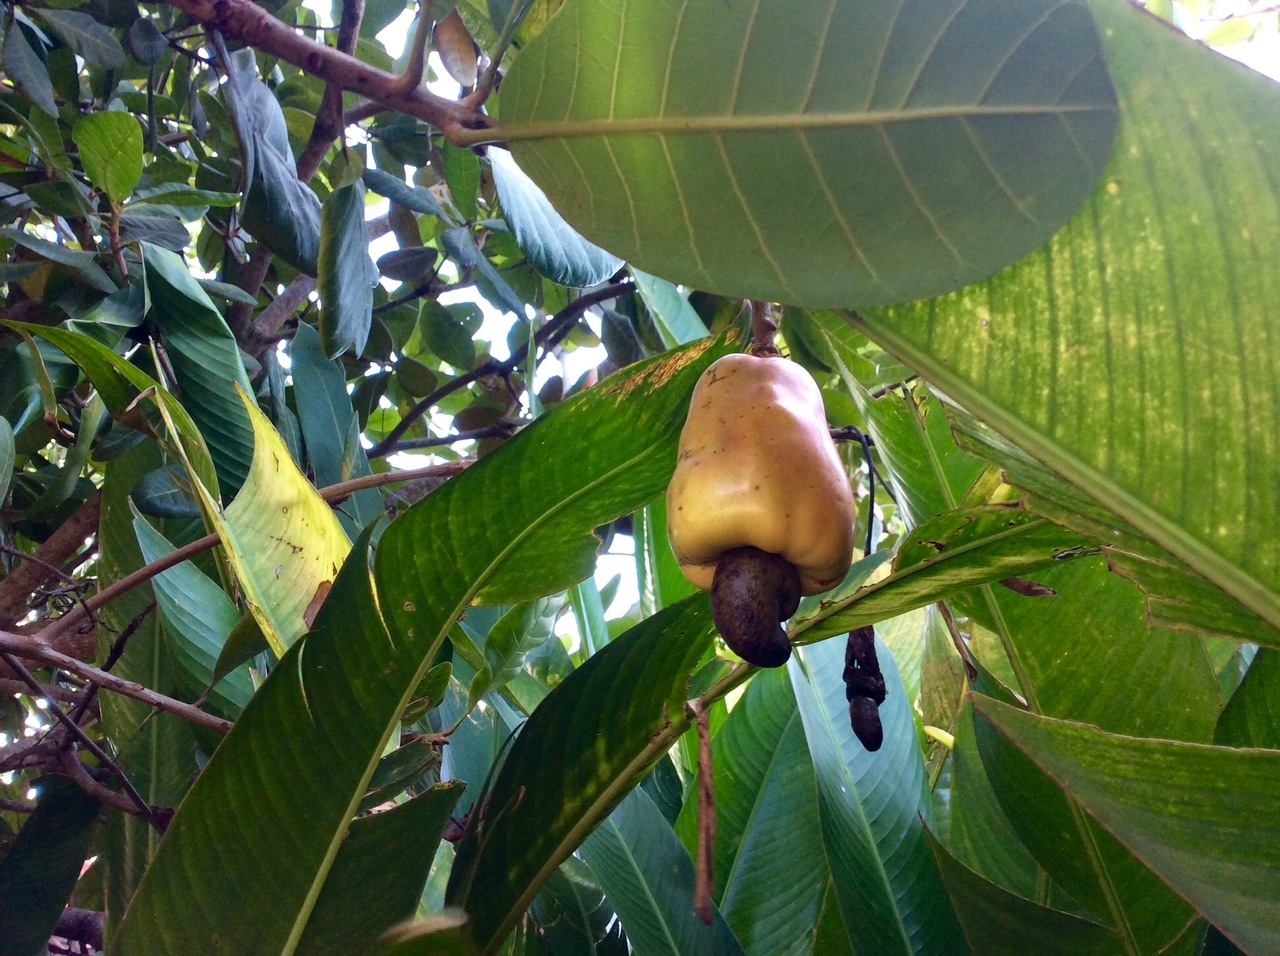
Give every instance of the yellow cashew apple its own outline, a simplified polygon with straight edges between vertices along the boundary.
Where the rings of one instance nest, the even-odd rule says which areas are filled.
[[[790,645],[779,623],[793,615],[801,594],[817,594],[841,582],[851,563],[855,509],[848,477],[828,431],[820,391],[807,371],[782,357],[733,354],[714,362],[698,381],[680,439],[677,465],[667,493],[668,537],[685,576],[699,588],[711,591],[713,616],[728,645],[746,660],[764,666],[777,666],[790,656]]]

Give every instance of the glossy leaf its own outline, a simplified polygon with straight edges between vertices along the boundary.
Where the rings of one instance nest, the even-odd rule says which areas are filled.
[[[588,287],[605,281],[622,267],[621,260],[584,239],[567,223],[546,198],[542,191],[520,168],[507,150],[495,147],[488,150],[490,164],[504,215],[526,257],[541,274],[562,285],[574,287]]]
[[[195,700],[208,692],[208,700],[215,712],[233,720],[253,695],[254,686],[246,671],[236,671],[214,684],[213,680],[217,661],[228,636],[242,616],[219,586],[188,561],[157,575],[152,582],[159,612],[164,623],[176,678],[187,700]],[[137,515],[133,523],[144,562],[151,563],[171,552],[173,546],[144,519]]]
[[[1094,24],[1085,5],[1038,0],[1011,7],[989,0],[924,10],[901,3],[869,4],[848,0],[802,7],[785,1],[722,5],[593,3],[572,1],[520,55],[504,80],[498,138],[511,144],[519,162],[582,234],[645,270],[704,290],[794,304],[847,306],[899,301],[945,292],[984,277],[1031,251],[1067,221],[1091,191],[1108,158],[1117,112]],[[778,203],[778,183],[787,183],[788,202]]]
[[[1057,561],[1072,558],[1090,547],[1091,542],[1019,510],[1002,506],[986,506],[945,512],[924,523],[903,539],[893,557],[893,573],[849,592],[844,588],[817,601],[802,603],[799,614],[792,620],[790,632],[806,643],[913,610],[970,587],[1029,572]],[[872,555],[878,563],[885,555]]]
[[[172,368],[192,418],[208,444],[224,495],[230,496],[239,489],[248,473],[253,451],[253,432],[243,406],[229,385],[235,383],[248,394],[252,391],[236,340],[217,308],[196,281],[180,256],[170,251],[147,244],[144,254],[151,312],[161,330]]]
[[[1056,473],[1269,622],[1280,627],[1280,537],[1272,533],[1280,517],[1280,457],[1271,438],[1280,430],[1275,389],[1280,351],[1270,346],[1278,286],[1266,252],[1280,243],[1276,188],[1268,173],[1280,93],[1274,83],[1187,40],[1132,5],[1113,0],[1090,0],[1121,109],[1120,136],[1104,181],[1086,208],[1039,253],[980,285],[939,301],[863,313],[855,322],[866,334]]]
[[[122,203],[130,194],[140,178],[143,170],[143,135],[137,120],[125,112],[102,112],[87,115],[77,123],[71,136],[79,148],[82,163],[89,180],[106,193],[114,203]],[[48,13],[70,13],[66,11],[44,11]]]
[[[337,188],[325,201],[321,211],[317,286],[321,300],[319,330],[325,354],[333,359],[349,349],[358,355],[364,350],[372,320],[373,288],[377,276],[368,253],[368,239],[364,217],[364,190],[358,182]]]
[[[362,173],[362,180],[368,189],[414,212],[431,215],[448,220],[446,212],[429,190],[419,186],[410,186],[402,180],[380,169],[368,168]]]
[[[433,855],[463,787],[459,783],[443,783],[389,809],[354,819],[316,903],[315,911],[299,943],[299,951],[317,956],[346,956],[353,953],[365,953],[384,932],[413,914],[425,883]]]
[[[704,925],[694,909],[694,863],[659,810],[642,788],[633,789],[583,843],[579,853],[597,876],[625,931],[633,953],[678,956],[695,952],[709,956],[717,954],[742,954],[742,949],[719,910],[713,908],[711,925]]]
[[[707,329],[684,295],[675,285],[665,280],[633,268],[630,269],[637,288],[657,326],[665,346],[672,347],[699,339],[709,334]]]
[[[1046,956],[1110,956],[1123,950],[1121,940],[1105,927],[1073,915],[1055,910],[1014,894],[987,880],[955,858],[930,832],[929,843],[972,952],[993,956],[1020,956],[1032,952]]]
[[[1280,750],[1280,650],[1265,648],[1258,651],[1240,685],[1230,699],[1219,720],[1214,737],[1218,744]]]
[[[37,784],[38,796],[36,808],[27,818],[13,843],[0,861],[0,928],[0,956],[28,956],[44,948],[90,853],[90,841],[98,819],[100,804],[66,777],[45,777]]]
[[[416,505],[383,532],[375,562],[379,594],[391,598],[376,603],[363,543],[346,562],[309,634],[282,657],[203,770],[166,834],[166,838],[112,944],[154,951],[194,949],[217,952],[293,952],[355,811],[399,718],[450,629],[478,596],[511,603],[561,589],[590,572],[597,540],[590,530],[656,496],[674,468],[676,437],[665,429],[673,410],[687,402],[697,376],[726,346],[711,342],[645,364],[568,401]],[[447,515],[477,513],[499,497],[506,501],[501,527],[452,523]],[[572,468],[557,473],[520,466],[532,456],[542,463],[553,447],[578,449]],[[245,894],[242,887],[258,884],[270,873],[271,893]],[[511,476],[537,477],[537,490],[512,486]]]
[[[672,722],[683,719],[687,680],[710,641],[710,614],[705,599],[679,604],[644,621],[588,659],[548,695],[521,730],[492,785],[484,816],[458,846],[446,900],[468,912],[476,941],[485,953],[498,948],[539,888],[559,863],[590,833],[673,741]],[[559,754],[555,762],[544,759],[549,747]]]
[[[1280,751],[1242,750],[1107,734],[1087,725],[1038,718],[993,701],[978,699],[974,704],[979,713],[1071,793],[1098,820],[1229,937],[1247,950],[1270,951],[1280,945],[1280,823],[1268,809],[1275,804],[1274,780],[1280,772]]]
[[[924,823],[930,816],[923,767],[911,708],[887,647],[877,641],[877,652],[889,692],[879,711],[884,730],[883,746],[877,753],[867,753],[852,732],[843,680],[844,648],[831,641],[807,648],[788,666],[816,775],[822,839],[845,932],[855,947],[885,954],[923,951],[962,952],[960,931],[925,842]]]

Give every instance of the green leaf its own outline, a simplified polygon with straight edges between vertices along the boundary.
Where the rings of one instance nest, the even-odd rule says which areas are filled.
[[[268,86],[257,78],[252,48],[245,48],[232,55],[228,65],[228,83],[222,87],[240,145],[247,189],[242,210],[242,222],[251,235],[292,266],[309,275],[317,274],[321,231],[319,199],[309,186],[298,179],[296,165],[289,144],[288,131],[279,102]]]
[[[804,601],[790,627],[793,638],[800,636],[807,643],[927,605],[965,588],[1029,572],[1061,560],[1074,558],[1094,543],[1018,509],[1000,505],[988,505],[945,512],[925,522],[901,540],[893,556],[893,573],[847,594],[844,586],[819,600]],[[863,561],[883,562],[885,555],[878,553]]]
[[[1280,651],[1264,647],[1258,651],[1240,685],[1230,699],[1219,720],[1213,740],[1218,744],[1280,750]]]
[[[138,17],[129,28],[128,35],[130,51],[139,63],[148,67],[155,65],[169,49],[167,40],[156,25],[153,19],[146,17]]]
[[[667,281],[643,272],[634,267],[630,269],[637,288],[657,326],[664,345],[669,348],[705,337],[709,332],[684,295],[676,286]]]
[[[364,190],[357,182],[335,189],[325,201],[321,211],[320,246],[318,263],[317,286],[321,300],[319,328],[323,349],[328,357],[335,358],[350,349],[357,355],[364,350],[372,320],[373,290],[376,274],[368,253],[368,238],[364,217]]]
[[[1037,717],[981,697],[974,701],[976,711],[1078,799],[1082,806],[1238,945],[1249,951],[1268,952],[1280,945],[1280,819],[1261,809],[1275,804],[1274,782],[1280,774],[1280,751],[1236,750],[1213,746],[1119,736],[1086,725]]]
[[[91,287],[108,295],[118,292],[119,288],[96,263],[93,252],[72,249],[62,244],[51,242],[15,229],[0,229],[0,235],[26,248],[51,261],[66,265],[73,269],[78,277]]]
[[[132,205],[161,203],[166,205],[182,207],[192,206],[199,207],[231,207],[238,203],[240,196],[236,193],[222,192],[195,188],[180,182],[167,182],[134,191],[130,199]],[[136,22],[151,22],[147,20],[140,20]]]
[[[548,695],[525,724],[491,787],[485,814],[458,846],[446,900],[465,909],[481,951],[492,952],[501,944],[539,888],[561,862],[624,796],[675,738],[663,736],[683,714],[687,680],[710,642],[710,616],[705,598],[668,608],[638,625],[587,660]],[[545,759],[553,748],[558,760]]]
[[[479,208],[477,202],[477,194],[480,183],[480,166],[479,159],[470,149],[457,146],[447,140],[443,144],[442,153],[443,177],[449,188],[449,192],[453,205],[461,214],[465,221],[474,222],[479,216]]]
[[[487,151],[503,214],[530,263],[543,275],[561,285],[576,287],[589,287],[605,281],[622,267],[622,261],[586,240],[573,229],[554,208],[540,189],[520,168],[507,150],[494,147]],[[671,341],[670,346],[684,343]]]
[[[473,269],[490,285],[492,304],[508,312],[513,312],[520,320],[525,318],[525,305],[480,250],[469,227],[463,226],[446,230],[439,239],[448,254],[462,269]]]
[[[599,879],[608,900],[617,912],[633,952],[678,955],[697,952],[701,956],[742,953],[742,949],[719,910],[713,910],[711,925],[704,925],[692,906],[694,895],[694,863],[660,811],[642,788],[633,789],[602,824],[582,843],[579,853]]]
[[[128,113],[108,111],[88,114],[79,120],[72,131],[72,138],[79,148],[81,160],[90,182],[104,191],[113,203],[122,203],[130,194],[140,179],[143,168],[143,136],[138,121]],[[45,14],[71,12],[48,10]]]
[[[0,924],[5,930],[0,935],[0,956],[28,956],[44,948],[90,853],[90,841],[98,820],[101,805],[65,776],[42,777],[36,784],[38,799],[36,809],[27,818],[14,842],[0,862]]]
[[[195,700],[208,691],[208,701],[215,712],[229,719],[237,717],[254,693],[254,686],[247,672],[238,670],[213,684],[214,672],[220,653],[241,615],[219,586],[188,561],[161,573],[152,580],[159,613],[164,624],[176,678],[185,700]],[[144,562],[151,563],[172,552],[173,546],[141,516],[136,516],[133,524]]]
[[[1279,145],[1280,92],[1273,82],[1197,45],[1125,2],[1090,0],[1121,106],[1120,136],[1104,182],[1087,207],[1038,254],[988,281],[942,301],[863,313],[858,327],[982,420],[1274,626],[1280,626],[1280,502],[1280,457],[1274,444],[1280,351],[1270,346],[1279,285],[1266,253],[1280,242],[1280,223],[1267,158]]]
[[[79,56],[89,65],[106,69],[117,69],[124,66],[126,58],[123,48],[109,29],[92,16],[81,11],[47,8],[36,11],[42,20]]]
[[[295,404],[310,466],[317,486],[321,487],[372,474],[367,457],[359,440],[359,425],[340,365],[324,355],[319,335],[311,325],[300,323],[290,346]],[[352,537],[385,511],[376,489],[367,489],[354,494],[339,513]]]
[[[651,361],[559,405],[555,410],[411,508],[381,535],[376,561],[379,600],[375,602],[364,543],[353,550],[309,633],[282,657],[195,782],[111,945],[117,950],[293,953],[355,811],[409,700],[456,621],[477,598],[514,603],[562,589],[591,571],[597,540],[590,530],[656,496],[673,471],[677,437],[667,426],[677,409],[685,407],[700,372],[727,348],[723,339]],[[501,500],[504,518],[500,525],[456,523],[448,515],[480,514]],[[270,893],[244,893],[264,871],[272,873]],[[536,493],[512,484],[511,475],[538,475]],[[530,467],[554,460],[573,463],[562,470]]]
[[[414,212],[434,216],[448,222],[452,221],[443,208],[430,191],[420,186],[410,186],[401,179],[377,168],[366,168],[362,174],[362,180],[368,189]]]
[[[12,427],[6,418],[0,415],[0,502],[4,501],[8,494],[13,473],[16,456],[16,452]]]
[[[342,956],[368,952],[377,938],[384,932],[414,914],[435,850],[463,787],[455,782],[438,784],[406,802],[382,812],[356,818],[337,855],[297,949],[316,956]]]
[[[16,20],[10,22],[4,36],[3,46],[0,50],[0,59],[6,74],[13,82],[17,89],[48,115],[57,118],[58,110],[53,88],[46,65],[31,46],[22,27]]]
[[[924,822],[931,816],[912,709],[887,647],[877,639],[877,653],[886,681],[887,697],[879,709],[884,732],[883,747],[876,753],[867,753],[852,732],[843,680],[844,648],[832,641],[806,648],[788,667],[816,776],[822,838],[827,863],[832,872],[835,894],[849,941],[876,953],[963,952],[960,931],[925,841]]]
[[[810,936],[819,921],[822,901],[833,877],[822,844],[815,775],[787,672],[781,668],[758,672],[711,742],[715,782],[716,830],[713,858],[719,908],[747,952],[786,955],[815,953]],[[676,827],[688,846],[696,846],[697,801],[690,797],[682,810]]]
[[[1123,950],[1122,941],[1105,927],[1073,915],[1052,909],[1015,894],[987,880],[951,855],[932,833],[928,833],[929,843],[964,931],[970,950],[988,956],[1021,956],[1032,952],[1046,956],[1110,956]]]
[[[519,162],[582,234],[649,272],[701,289],[792,304],[845,306],[900,301],[945,292],[982,278],[1033,250],[1065,223],[1090,193],[1108,157],[1118,117],[1094,24],[1082,4],[1034,0],[1011,8],[997,0],[982,0],[900,16],[899,6],[845,1],[803,6],[781,0],[739,6],[571,2],[520,55],[504,79],[497,137],[510,144]],[[779,183],[786,183],[787,202],[779,203]]]

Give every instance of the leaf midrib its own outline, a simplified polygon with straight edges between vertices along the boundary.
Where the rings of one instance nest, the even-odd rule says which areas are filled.
[[[798,112],[731,115],[675,116],[651,116],[619,119],[606,117],[506,124],[484,129],[460,131],[459,140],[464,146],[494,141],[515,141],[608,135],[690,133],[759,132],[822,129],[875,128],[891,125],[943,119],[968,119],[990,117],[1018,117],[1080,115],[1116,112],[1114,105],[967,105],[881,110],[856,110],[815,113]]]

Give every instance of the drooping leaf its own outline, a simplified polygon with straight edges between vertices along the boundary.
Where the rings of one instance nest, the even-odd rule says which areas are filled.
[[[676,738],[670,734],[673,721],[682,721],[688,677],[710,641],[710,617],[705,598],[679,604],[644,621],[588,659],[544,700],[527,721],[493,782],[482,818],[458,846],[446,900],[468,912],[474,936],[484,953],[496,950],[540,887],[560,863],[597,825]],[[548,748],[554,748],[560,758],[547,762]]]
[[[521,318],[525,317],[524,304],[480,250],[469,228],[463,226],[446,230],[441,236],[441,242],[450,257],[465,269],[474,269],[488,284],[494,299],[493,304]]]
[[[586,240],[573,229],[554,208],[537,185],[525,175],[507,150],[495,147],[487,150],[503,213],[525,255],[538,271],[559,284],[574,287],[588,287],[605,281],[623,266],[621,260]],[[673,346],[684,342],[671,342]]]
[[[1087,725],[1040,718],[982,697],[974,702],[977,712],[1069,791],[1100,822],[1227,935],[1246,950],[1267,952],[1280,945],[1280,824],[1275,813],[1275,780],[1280,772],[1280,751],[1244,750],[1107,734]]]
[[[877,652],[886,681],[887,697],[878,709],[884,730],[883,746],[869,754],[853,734],[843,680],[844,650],[838,642],[830,641],[807,648],[788,666],[816,777],[823,845],[845,931],[852,945],[885,954],[925,951],[962,952],[960,930],[925,841],[924,824],[930,816],[922,761],[911,708],[887,647],[877,641]]]
[[[203,488],[196,488],[203,500],[206,517],[219,535],[246,602],[276,655],[282,657],[286,648],[305,632],[324,601],[350,549],[350,541],[333,511],[293,462],[280,436],[249,396],[240,390],[239,394],[253,430],[254,450],[251,468],[235,501],[222,512]]]
[[[864,313],[854,322],[876,341],[1010,440],[1275,627],[1280,626],[1280,537],[1272,533],[1280,517],[1280,454],[1271,438],[1280,430],[1275,389],[1280,351],[1272,347],[1273,307],[1280,289],[1266,255],[1280,240],[1276,187],[1268,175],[1280,98],[1275,83],[1193,43],[1126,2],[1090,0],[1121,109],[1119,139],[1102,185],[1085,209],[1039,253],[980,285],[939,301]]]
[[[7,497],[13,473],[16,454],[13,431],[9,421],[0,415],[0,502]]]
[[[466,221],[471,222],[479,217],[477,194],[480,184],[480,166],[479,159],[470,149],[458,146],[446,140],[442,148],[443,175],[454,207]]]
[[[325,201],[321,211],[321,222],[317,285],[321,299],[319,330],[325,354],[333,359],[349,349],[358,355],[365,347],[372,319],[373,290],[376,274],[368,253],[368,238],[364,217],[364,189],[356,182],[336,189]]]
[[[590,530],[656,496],[674,468],[676,437],[666,427],[675,409],[684,406],[702,369],[727,348],[722,340],[654,360],[568,401],[416,505],[384,531],[377,554],[378,603],[368,573],[364,542],[347,561],[307,638],[294,644],[278,663],[205,767],[177,815],[112,944],[151,951],[292,952],[387,741],[445,637],[477,597],[512,603],[562,589],[591,570],[597,541]],[[497,500],[504,501],[502,526],[453,523],[447,516],[481,512]],[[577,450],[570,467],[558,472],[527,467],[529,461],[547,462],[553,448]],[[527,490],[511,483],[520,474],[538,483]],[[244,893],[244,886],[270,884],[271,893]]]
[[[105,192],[114,203],[122,203],[130,194],[140,178],[143,170],[143,135],[137,120],[128,113],[107,111],[89,114],[78,121],[72,132],[72,138],[79,148],[81,160],[89,180]],[[73,11],[51,11],[44,12],[69,14]]]
[[[195,700],[208,690],[208,700],[216,712],[229,719],[235,719],[253,694],[254,688],[247,672],[237,671],[214,684],[214,670],[227,637],[240,619],[240,613],[219,586],[188,561],[157,575],[152,582],[178,684],[186,700]],[[144,561],[150,563],[171,552],[173,546],[144,519],[137,516],[133,524]]]
[[[743,950],[719,910],[713,908],[711,925],[704,925],[694,909],[694,866],[689,854],[643,788],[635,788],[583,842],[580,852],[600,881],[627,934],[632,952],[677,955],[696,952],[708,956],[720,954],[741,954]]]
[[[240,488],[249,470],[253,454],[253,433],[244,409],[230,385],[234,383],[247,393],[252,389],[234,336],[220,312],[197,283],[181,257],[171,251],[148,245],[143,248],[151,312],[161,330],[171,365],[185,400],[184,404],[208,445],[223,493],[230,496]]]
[[[380,169],[367,167],[362,174],[362,180],[368,189],[389,199],[396,204],[404,206],[414,212],[435,216],[443,220],[450,221],[446,212],[429,190],[419,186],[410,186],[402,180]]]
[[[109,29],[88,13],[75,10],[47,8],[38,10],[38,15],[74,52],[92,66],[108,69],[118,69],[125,64],[125,53],[119,42]]]
[[[1123,944],[1116,935],[1098,924],[1039,904],[1030,899],[1018,896],[987,880],[951,855],[932,833],[928,833],[929,843],[962,926],[971,952],[996,956],[1020,956],[1032,952],[1046,956],[1108,956],[1123,951]]]
[[[289,144],[287,127],[279,101],[267,86],[258,79],[252,48],[245,48],[232,55],[227,66],[229,82],[224,86],[227,106],[240,144],[245,176],[245,193],[241,216],[245,227],[253,236],[291,265],[309,275],[317,275],[320,241],[320,201],[310,187],[298,179],[296,165]]]
[[[49,116],[58,117],[58,109],[51,80],[46,66],[32,48],[21,25],[14,19],[5,32],[3,46],[0,50],[0,59],[6,74],[20,91]]]
[[[299,952],[321,956],[341,956],[368,952],[377,937],[413,914],[427,878],[433,854],[463,787],[458,783],[443,783],[391,809],[354,819],[349,834],[343,842],[315,906],[315,910],[298,945]]]
[[[100,811],[99,803],[68,778],[50,775],[35,782],[38,795],[36,809],[28,817],[0,864],[0,956],[27,956],[46,947],[47,942],[90,853],[90,842]]]
[[[1116,106],[1095,26],[1085,4],[1035,0],[1015,7],[988,0],[928,9],[842,0],[831,4],[799,5],[780,0],[755,4],[597,3],[572,1],[518,57],[503,82],[499,138],[511,144],[519,162],[582,234],[647,271],[702,289],[793,304],[850,306],[905,300],[943,292],[983,278],[1034,249],[1070,218],[1091,191],[1107,159],[1116,125]],[[787,183],[787,202],[779,202],[779,183]]]

